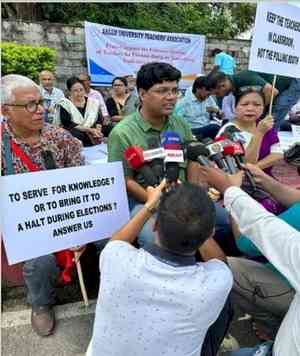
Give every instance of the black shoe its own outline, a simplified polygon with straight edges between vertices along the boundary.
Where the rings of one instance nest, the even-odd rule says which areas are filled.
[[[55,315],[53,310],[51,306],[47,305],[43,306],[32,306],[31,321],[32,327],[35,332],[40,336],[48,336],[52,334],[54,330],[55,326]]]

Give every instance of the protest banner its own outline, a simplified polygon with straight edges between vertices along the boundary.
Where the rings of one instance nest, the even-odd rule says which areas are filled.
[[[90,242],[108,238],[129,220],[129,211],[122,164],[118,162],[69,168],[6,176],[1,177],[1,213],[3,238],[9,264],[12,264]]]
[[[269,2],[257,3],[257,9],[249,60],[249,69],[255,71],[296,78],[300,78],[300,8],[296,6],[288,4]]]
[[[182,87],[187,86],[194,80],[197,74],[202,72],[202,68],[205,44],[205,36],[192,34],[172,33],[126,29],[87,22],[85,23],[85,35],[88,69],[91,79],[93,85],[111,85],[112,79],[116,76],[122,76],[131,74],[135,75],[142,65],[149,62],[166,62],[173,65],[182,72]]]

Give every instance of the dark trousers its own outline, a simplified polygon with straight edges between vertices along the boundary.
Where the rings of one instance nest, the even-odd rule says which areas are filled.
[[[208,330],[203,343],[201,352],[201,356],[216,356],[222,342],[228,331],[231,322],[233,318],[233,309],[231,301],[231,297],[230,294],[219,316],[215,322],[211,326]]]

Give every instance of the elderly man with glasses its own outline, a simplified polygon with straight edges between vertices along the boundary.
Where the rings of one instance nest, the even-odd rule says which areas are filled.
[[[12,74],[1,78],[1,110],[4,118],[2,124],[2,175],[16,174],[49,169],[78,166],[83,164],[84,160],[81,154],[82,143],[63,129],[44,123],[44,115],[43,100],[39,87],[29,78],[19,75]],[[48,336],[53,332],[55,325],[55,318],[52,306],[55,302],[54,286],[58,284],[59,278],[59,269],[54,255],[47,255],[24,262],[23,269],[24,278],[28,291],[28,300],[32,307],[31,321],[34,331],[41,336]]]

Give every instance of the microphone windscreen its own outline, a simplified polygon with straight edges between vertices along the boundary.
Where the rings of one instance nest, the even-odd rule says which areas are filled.
[[[226,156],[233,156],[235,154],[235,150],[233,146],[225,146],[223,149],[223,154]]]
[[[239,129],[234,125],[228,125],[225,129],[222,134],[225,138],[228,138],[236,142],[238,141],[242,143],[243,144],[246,142],[244,137]]]
[[[53,154],[50,150],[42,150],[41,153],[42,157],[44,161],[45,166],[47,170],[54,169],[58,168],[57,167],[56,163],[54,159]]]
[[[131,169],[138,170],[144,163],[143,151],[141,147],[137,146],[129,146],[124,152],[124,157],[125,159],[128,163]]]
[[[192,142],[188,144],[186,148],[186,153],[187,159],[191,160],[192,161],[197,161],[198,157],[201,155],[207,157],[209,157],[209,150],[202,144],[198,142]]]
[[[181,140],[180,136],[176,132],[170,131],[166,131],[161,134],[161,144],[164,149],[172,149],[176,150],[181,149]]]

